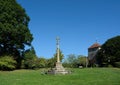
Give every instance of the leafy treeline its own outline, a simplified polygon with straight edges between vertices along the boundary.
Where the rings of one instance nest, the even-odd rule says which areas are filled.
[[[66,67],[73,68],[77,68],[81,66],[84,67],[86,67],[87,63],[88,65],[88,60],[86,56],[81,55],[69,54],[65,60],[64,59],[63,66]]]
[[[39,57],[39,58],[35,56],[34,51],[34,50],[32,47],[30,50],[26,51],[24,59],[22,61],[22,68],[26,69],[30,69],[45,68],[54,68],[56,63],[57,58],[56,53],[54,54],[52,58],[48,59],[47,59],[43,57]],[[64,59],[63,64],[64,67],[75,68],[79,68],[77,67],[81,66],[85,67],[87,63],[85,62],[89,62],[85,60],[87,60],[86,56],[78,55],[77,57],[75,54],[71,54],[69,55],[68,55],[66,59]],[[60,52],[60,59],[62,63],[62,58],[64,58],[64,56],[62,53],[61,49]]]
[[[57,57],[56,55],[57,53],[54,54],[52,58],[48,59],[47,59],[43,57],[38,57],[36,56],[34,48],[33,47],[30,49],[26,50],[25,55],[22,61],[22,67],[21,68],[27,69],[31,69],[44,68],[53,68],[55,65]],[[59,53],[60,57],[61,62],[62,60],[62,59],[64,56],[62,53],[61,49],[60,51],[60,55]]]
[[[111,38],[106,41],[102,46],[100,51],[99,51],[97,55],[97,59],[99,66],[109,66],[120,67],[120,36],[116,36],[116,37]]]

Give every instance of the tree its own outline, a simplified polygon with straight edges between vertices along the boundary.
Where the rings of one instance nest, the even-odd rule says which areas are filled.
[[[47,59],[47,63],[46,67],[51,68],[53,68],[54,67],[56,62],[55,58],[49,58],[51,59]]]
[[[37,59],[36,67],[39,68],[45,68],[47,65],[47,59],[43,58],[45,57],[41,57]]]
[[[78,60],[81,66],[82,64],[83,68],[84,66],[85,68],[88,63],[88,60],[86,56],[80,55],[78,56]]]
[[[80,66],[84,66],[85,68],[86,64],[86,60],[88,62],[86,59],[86,56],[80,55],[76,56],[78,55],[73,54],[69,54],[67,58],[67,59],[64,60],[63,65],[66,67],[78,68]]]
[[[28,28],[28,24],[30,20],[30,19],[23,8],[15,1],[17,0],[0,0],[0,56],[5,55],[12,55],[17,62],[18,69],[20,66],[23,55],[25,46],[27,45],[30,46],[33,39],[32,34],[31,34],[29,29]]]
[[[28,69],[32,69],[36,68],[37,60],[38,60],[33,47],[31,47],[31,49],[26,50],[24,54],[24,57],[22,63],[23,64],[22,67]]]
[[[78,61],[77,56],[74,54],[69,54],[67,59],[65,60],[67,61],[64,61],[63,65],[66,66],[74,68],[72,67],[78,67],[79,62]]]
[[[116,36],[116,37],[111,38],[106,41],[102,46],[100,51],[98,52],[97,57],[98,64],[101,66],[106,66],[110,65],[115,66],[116,62],[120,62],[120,36]]]

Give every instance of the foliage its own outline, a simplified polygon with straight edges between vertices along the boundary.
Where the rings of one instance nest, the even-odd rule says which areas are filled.
[[[90,68],[86,69],[69,69],[73,71],[71,74],[65,75],[54,75],[56,76],[51,75],[47,75],[40,73],[48,69],[32,70],[17,70],[10,72],[4,72],[0,71],[0,85],[11,85],[9,84],[16,85],[119,85],[120,83],[120,69],[114,68],[95,68],[91,69]]]
[[[47,67],[47,59],[43,58],[45,57],[41,57],[37,59],[36,63],[36,67],[39,68],[43,68]]]
[[[26,50],[24,58],[22,62],[22,68],[31,69],[37,68],[36,67],[37,61],[37,57],[35,53],[33,46],[31,49],[27,50]]]
[[[32,46],[32,48],[26,51],[25,54],[24,58],[22,62],[22,68],[30,69],[43,68],[47,67],[47,59],[46,59],[43,57],[38,58],[36,55],[34,48]]]
[[[115,62],[114,65],[115,67],[119,67],[120,69],[120,62]]]
[[[115,66],[116,61],[117,62],[120,62],[120,36],[116,36],[116,37],[111,38],[106,41],[102,46],[101,48],[103,48],[98,52],[97,56],[97,60],[99,65],[102,66],[108,66],[109,64],[113,66]]]
[[[64,55],[60,49],[59,50],[59,55],[61,63],[64,57]],[[54,59],[57,60],[57,50],[56,53],[54,55]]]
[[[66,67],[76,68],[77,67],[81,64],[80,63],[76,55],[74,54],[69,54],[67,59],[64,61],[63,65]]]
[[[80,55],[78,57],[78,61],[79,61],[81,66],[86,67],[86,64],[88,64],[88,60],[86,56]]]
[[[51,68],[53,68],[55,66],[56,60],[55,58],[49,58],[51,59],[47,59],[47,63],[46,67]]]
[[[80,66],[86,67],[86,64],[88,63],[85,63],[89,61],[87,59],[86,61],[86,56],[80,55],[76,56],[75,54],[69,54],[67,59],[63,62],[63,65],[66,67],[78,68]]]
[[[9,55],[9,54],[13,56],[16,60],[18,65],[18,69],[20,66],[20,65],[24,51],[24,49],[26,45],[30,46],[33,39],[32,34],[31,34],[29,29],[28,28],[28,23],[30,20],[30,19],[27,15],[25,11],[16,1],[17,0],[0,0],[0,56],[5,55]]]
[[[13,58],[12,56],[4,56],[0,57],[0,70],[14,70],[15,68],[16,62]]]
[[[52,58],[48,59],[47,58],[47,63],[46,67],[51,67],[52,69],[55,65],[57,61],[57,50],[56,52]],[[60,60],[62,63],[62,59],[64,58],[64,55],[60,49],[59,50],[59,54]]]

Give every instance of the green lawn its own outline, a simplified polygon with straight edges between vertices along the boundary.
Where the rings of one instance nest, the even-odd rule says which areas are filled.
[[[40,70],[18,70],[7,72],[9,71],[0,71],[0,85],[120,85],[120,69],[116,68],[89,68],[85,69],[72,69],[72,74],[64,75],[45,75],[40,72],[44,69]]]

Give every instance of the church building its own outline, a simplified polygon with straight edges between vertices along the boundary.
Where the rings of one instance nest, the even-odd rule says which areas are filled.
[[[88,58],[89,64],[91,67],[97,63],[96,59],[96,55],[99,50],[101,49],[101,45],[100,44],[96,42],[97,43],[95,43],[88,48]]]

